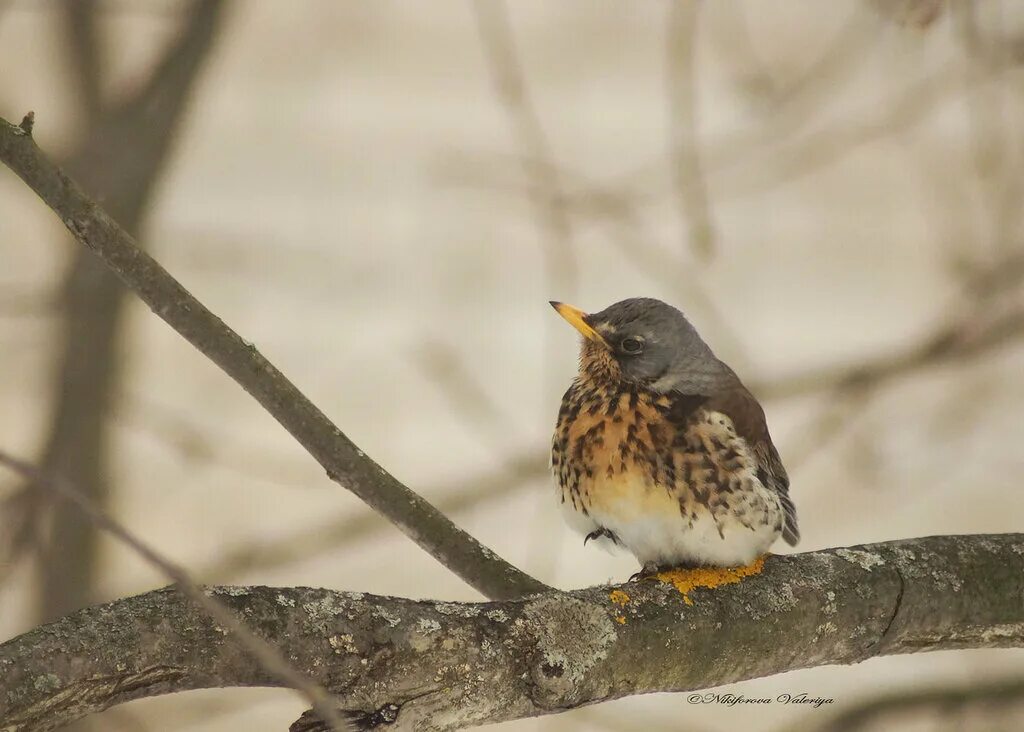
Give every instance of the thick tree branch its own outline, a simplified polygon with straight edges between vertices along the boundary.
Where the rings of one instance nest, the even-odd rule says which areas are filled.
[[[370,712],[395,705],[400,729],[441,730],[558,712],[591,703],[642,693],[693,690],[815,666],[856,663],[875,656],[961,648],[1024,647],[1024,534],[931,537],[770,558],[761,573],[715,589],[693,588],[684,596],[674,584],[647,581],[491,603],[443,603],[302,588],[228,587],[209,590],[298,665],[298,670],[336,694],[342,708]],[[73,614],[0,645],[0,724],[12,731],[47,729],[131,699],[197,688],[278,685],[231,637],[177,592],[160,590]]]
[[[256,635],[226,607],[208,594],[191,579],[183,568],[164,557],[97,506],[90,497],[59,476],[51,476],[0,450],[0,464],[18,473],[68,504],[90,525],[106,532],[125,545],[166,577],[176,583],[175,587],[198,606],[214,621],[221,626],[221,632],[233,634],[254,660],[270,675],[285,685],[300,692],[329,723],[329,732],[342,732],[348,727],[333,705],[332,697],[321,687],[294,669],[276,646]]]
[[[488,597],[501,599],[542,591],[547,587],[496,556],[364,454],[273,365],[185,289],[150,256],[138,248],[132,238],[78,188],[76,184],[41,152],[25,130],[0,119],[0,158],[53,209],[76,238],[105,262],[153,311],[243,387],[325,468],[329,476],[397,525],[407,535],[454,572]]]

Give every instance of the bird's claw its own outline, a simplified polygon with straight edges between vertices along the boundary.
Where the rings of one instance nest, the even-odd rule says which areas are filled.
[[[606,528],[602,527],[587,534],[584,540],[584,546],[591,540],[595,540],[601,538],[609,538],[614,544],[619,545],[620,541],[615,533]]]
[[[651,579],[662,570],[657,565],[652,562],[646,562],[639,571],[630,576],[629,582],[640,580],[644,580]]]

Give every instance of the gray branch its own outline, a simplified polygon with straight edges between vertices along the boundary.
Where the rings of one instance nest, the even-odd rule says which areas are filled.
[[[444,603],[303,588],[223,587],[209,590],[295,663],[298,669],[336,695],[340,707],[349,712],[397,714],[396,729],[445,730],[547,714],[635,694],[697,690],[808,667],[856,663],[876,656],[963,648],[1024,647],[1024,534],[922,538],[769,558],[762,572],[720,587],[689,589],[685,596],[675,584],[647,581],[488,603]],[[175,591],[165,589],[84,610],[0,645],[0,728],[12,732],[49,729],[132,699],[192,689],[279,684],[240,645],[201,610]]]
[[[157,262],[137,246],[132,238],[37,147],[29,132],[0,118],[0,158],[55,212],[73,235],[100,259],[161,318],[244,388],[325,468],[327,474],[389,520],[451,570],[486,596],[497,599],[515,597],[549,588],[501,559],[368,457],[256,349],[195,298]]]

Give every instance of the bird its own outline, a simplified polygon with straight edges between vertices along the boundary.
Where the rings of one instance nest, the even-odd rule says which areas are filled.
[[[630,298],[591,314],[563,302],[549,301],[556,311],[582,335],[578,372],[562,399],[552,440],[551,461],[559,502],[569,526],[591,541],[632,552],[642,567],[635,577],[646,578],[667,570],[752,566],[780,536],[791,546],[799,540],[796,508],[789,494],[789,478],[771,439],[762,406],[730,367],[719,359],[680,310],[654,298]]]

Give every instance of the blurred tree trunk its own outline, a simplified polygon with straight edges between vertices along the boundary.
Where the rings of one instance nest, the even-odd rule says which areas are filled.
[[[97,3],[93,0],[69,0],[64,15],[65,33],[86,131],[79,145],[66,162],[67,171],[104,205],[113,218],[138,239],[196,78],[215,41],[222,0],[198,0],[184,19],[180,35],[155,62],[150,77],[123,101],[106,105],[101,97],[103,85],[102,45],[97,33]],[[107,418],[117,393],[125,361],[119,349],[126,290],[100,261],[85,249],[77,246],[62,288],[61,334],[54,387],[55,400],[42,462],[48,469],[71,477],[98,505],[108,505],[110,487]],[[49,530],[40,550],[38,612],[44,623],[90,603],[96,573],[98,536],[95,529],[66,503],[53,504]]]

